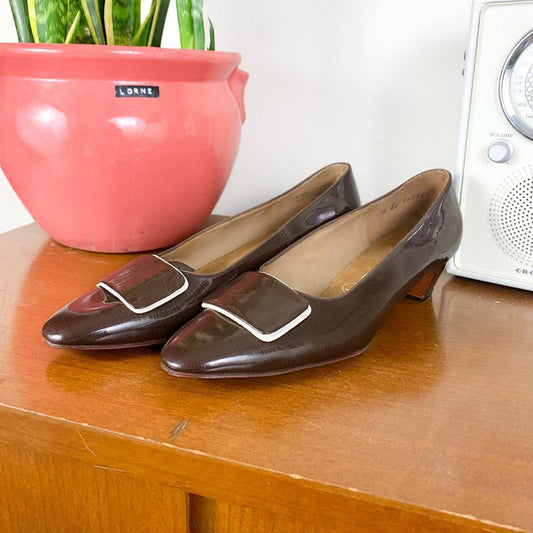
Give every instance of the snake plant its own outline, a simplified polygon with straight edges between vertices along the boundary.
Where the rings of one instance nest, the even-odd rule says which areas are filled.
[[[145,46],[160,47],[170,0],[151,0],[149,12],[143,21],[141,17],[141,0],[9,0],[20,42],[98,44]],[[180,33],[181,48],[202,49],[206,48],[203,0],[176,0]],[[215,39],[213,26],[209,18],[209,50],[214,50]]]

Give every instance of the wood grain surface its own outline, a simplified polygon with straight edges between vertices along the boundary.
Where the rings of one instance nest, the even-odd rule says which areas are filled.
[[[64,458],[58,460],[52,454],[29,452],[21,446],[0,443],[0,463],[2,470],[0,477],[0,490],[3,502],[0,506],[0,522],[2,532],[25,533],[32,531],[71,533],[84,531],[112,533],[131,532],[164,532],[187,533],[189,529],[188,512],[189,508],[188,495],[184,492],[168,486],[137,479],[115,469],[72,461]]]
[[[18,512],[21,523],[34,512],[53,513],[59,505],[54,498],[49,507],[35,495],[61,483],[70,488],[78,504],[85,496],[74,488],[88,483],[96,492],[83,511],[72,507],[64,516],[70,520],[92,508],[102,522],[125,511],[105,509],[105,501],[131,506],[123,491],[139,494],[139,509],[151,508],[154,491],[161,491],[161,510],[184,507],[190,495],[190,532],[305,531],[533,531],[533,295],[528,292],[447,276],[439,280],[432,300],[423,304],[405,299],[391,313],[369,349],[358,357],[336,364],[284,376],[234,381],[205,381],[173,378],[160,370],[158,348],[87,353],[49,348],[41,338],[41,325],[55,310],[94,286],[98,280],[133,257],[94,254],[68,249],[50,240],[37,226],[31,225],[0,236],[0,491],[10,499],[0,498],[0,530],[10,531]],[[153,518],[160,532],[172,523]]]

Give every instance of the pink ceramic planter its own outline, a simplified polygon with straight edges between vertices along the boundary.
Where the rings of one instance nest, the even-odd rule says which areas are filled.
[[[248,75],[237,68],[241,56],[231,53],[147,48],[80,45],[0,44],[0,164],[12,186],[37,223],[57,241],[69,246],[100,252],[131,252],[167,247],[195,233],[209,215],[224,189],[237,154],[244,114],[243,93]]]

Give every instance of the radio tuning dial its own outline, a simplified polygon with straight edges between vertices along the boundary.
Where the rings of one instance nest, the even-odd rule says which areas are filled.
[[[504,139],[500,139],[493,142],[489,145],[488,152],[488,156],[490,160],[496,163],[502,164],[508,162],[512,157],[514,152],[514,148],[512,144],[508,141]]]
[[[532,141],[533,139],[533,31],[532,30],[520,40],[510,53],[503,67],[500,77],[499,96],[502,109],[508,120],[514,128]]]

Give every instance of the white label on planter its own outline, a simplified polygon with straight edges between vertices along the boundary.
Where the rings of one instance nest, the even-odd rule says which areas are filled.
[[[160,98],[160,90],[158,86],[124,85],[116,85],[115,88],[115,93],[117,98]]]

